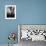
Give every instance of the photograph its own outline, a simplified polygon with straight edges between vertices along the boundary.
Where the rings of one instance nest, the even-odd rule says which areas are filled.
[[[16,19],[16,5],[5,5],[5,19]]]
[[[30,45],[34,42],[38,42],[37,43],[41,41],[45,42],[46,40],[46,25],[33,24],[19,24],[18,27],[18,41],[20,46],[27,46],[25,45],[32,46]]]

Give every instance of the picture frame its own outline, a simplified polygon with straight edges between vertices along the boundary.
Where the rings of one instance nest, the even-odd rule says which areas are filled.
[[[46,41],[46,24],[18,24],[18,42],[20,42],[21,40],[31,40],[31,41]],[[24,34],[24,31],[27,31],[28,30],[28,32],[27,33],[25,32],[26,34]],[[25,36],[28,36],[26,39]],[[23,34],[24,34],[24,35]],[[28,35],[27,35],[28,34]]]
[[[5,19],[16,19],[16,5],[5,5]]]

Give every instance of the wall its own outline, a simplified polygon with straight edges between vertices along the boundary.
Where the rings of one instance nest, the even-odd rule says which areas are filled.
[[[12,31],[16,32],[17,35],[18,30],[17,29],[17,25],[20,24],[46,24],[46,0],[0,0],[0,44],[3,44],[1,43],[6,44],[8,43],[7,35],[8,37],[9,32],[14,32]],[[5,20],[5,5],[7,5],[8,4],[16,4],[16,20]],[[17,44],[17,40],[16,38],[16,42]]]
[[[15,4],[16,0],[0,0],[0,44],[7,44],[9,42],[8,37],[9,33],[12,32],[16,32],[16,36],[18,34],[17,31],[18,33],[17,28],[17,19],[15,20],[6,20],[5,17],[5,5],[10,5],[8,4],[13,5],[17,4],[16,3]],[[17,37],[15,43],[19,43],[18,42],[17,38],[18,39]]]
[[[17,16],[18,20],[17,20],[19,24],[46,24],[46,0],[18,0],[16,1],[17,9]]]

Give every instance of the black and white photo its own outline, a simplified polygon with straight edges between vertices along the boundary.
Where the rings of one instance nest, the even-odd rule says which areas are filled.
[[[5,5],[5,19],[16,19],[16,5]]]

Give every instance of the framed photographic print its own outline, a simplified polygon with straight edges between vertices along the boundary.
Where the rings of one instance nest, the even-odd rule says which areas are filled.
[[[5,19],[16,19],[16,5],[5,5]]]
[[[46,41],[46,25],[44,24],[19,24],[18,27],[18,42],[22,42],[20,41],[25,40],[38,41]]]

